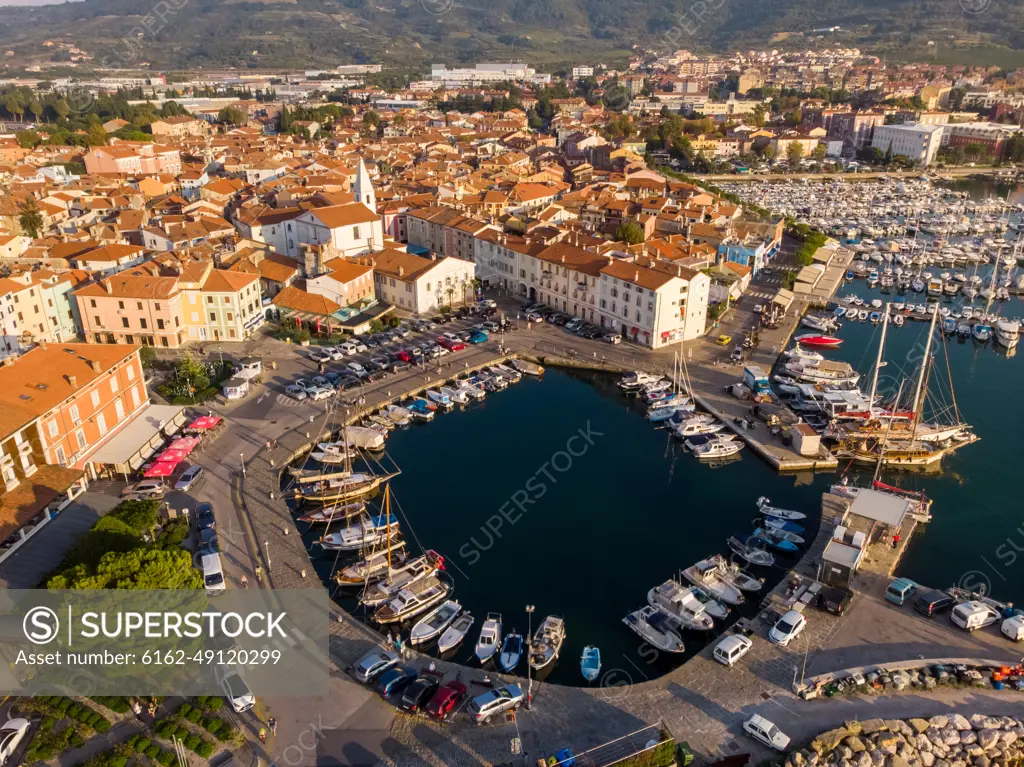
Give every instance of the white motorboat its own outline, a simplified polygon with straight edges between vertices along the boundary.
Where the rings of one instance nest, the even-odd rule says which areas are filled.
[[[518,383],[521,379],[521,374],[518,370],[501,363],[499,363],[492,366],[491,369],[511,383]]]
[[[544,373],[544,368],[538,364],[517,358],[511,361],[511,365],[518,371],[524,374],[534,376],[540,376]]]
[[[689,588],[690,592],[704,608],[707,613],[713,618],[718,619],[726,619],[732,610],[727,605],[710,594],[699,586],[694,585]]]
[[[310,452],[310,458],[323,464],[332,464],[330,465],[342,464],[356,456],[341,443],[331,442],[322,442],[317,444],[317,449]]]
[[[757,504],[758,512],[764,515],[791,521],[799,521],[807,518],[806,514],[798,511],[779,508],[770,505],[770,500],[763,496],[758,499]]]
[[[774,565],[775,559],[771,553],[747,544],[734,537],[727,538],[727,543],[732,551],[751,564],[759,566],[769,567]]]
[[[412,627],[409,640],[411,644],[416,645],[426,643],[440,636],[454,621],[461,611],[461,606],[457,601],[449,600],[429,612]]]
[[[825,317],[814,315],[806,315],[800,319],[800,324],[811,329],[826,333],[831,332],[836,328],[836,322],[834,317]]]
[[[437,650],[441,654],[446,653],[456,648],[463,642],[474,622],[473,616],[468,612],[463,612],[442,635],[438,642]]]
[[[402,565],[408,557],[403,540],[392,540],[390,554],[386,550],[373,553],[335,573],[334,580],[340,586],[361,586],[385,576],[391,567]]]
[[[439,407],[448,410],[452,408],[454,404],[450,397],[439,390],[429,389],[426,393],[428,400],[434,403]]]
[[[723,579],[745,592],[756,592],[761,590],[764,584],[763,579],[758,579],[748,574],[737,563],[729,562],[723,555],[716,555],[719,562],[719,566],[718,573]]]
[[[399,623],[414,617],[447,598],[451,590],[451,585],[434,577],[430,577],[419,581],[404,589],[391,601],[377,609],[373,615],[373,620],[380,624]]]
[[[395,515],[389,515],[386,523],[384,514],[376,517],[363,520],[340,530],[322,536],[318,543],[326,551],[354,552],[361,549],[374,547],[384,542],[389,534],[395,535],[400,527]]]
[[[617,383],[620,389],[628,391],[638,391],[645,386],[662,380],[663,376],[659,374],[653,374],[640,371],[625,373]]]
[[[475,385],[467,380],[461,380],[458,384],[458,388],[466,394],[470,399],[480,400],[485,398],[486,394],[485,388]]]
[[[737,440],[727,442],[717,441],[710,441],[697,447],[693,452],[699,460],[711,460],[725,458],[733,456],[739,453],[745,445],[741,441]]]
[[[711,630],[714,626],[713,618],[706,611],[703,604],[686,588],[673,579],[669,579],[664,583],[649,590],[647,597],[649,605],[654,608],[666,612],[679,620],[681,626],[688,629],[699,631]]]
[[[311,524],[329,524],[333,522],[342,521],[361,514],[366,508],[366,503],[362,501],[320,508],[298,516],[296,521]]]
[[[639,610],[629,614],[622,620],[628,627],[656,649],[671,653],[682,653],[685,649],[683,641],[677,632],[677,623],[668,615],[650,606],[644,606]]]
[[[431,549],[422,556],[413,559],[401,566],[391,570],[387,577],[368,587],[360,600],[361,604],[371,607],[375,607],[393,599],[401,590],[424,578],[434,574],[443,568],[443,558]]]
[[[385,445],[386,435],[377,430],[366,427],[356,426],[349,426],[346,430],[348,445],[354,447],[372,451],[383,450]]]
[[[444,386],[440,390],[442,394],[446,396],[453,402],[457,404],[468,404],[469,400],[469,395],[464,391],[459,388]]]
[[[785,352],[783,356],[790,359],[810,361],[813,362],[820,362],[825,359],[823,355],[819,353],[798,345]]]
[[[691,416],[676,427],[676,436],[682,439],[692,436],[703,434],[712,434],[721,431],[725,426],[722,422],[718,421],[712,416],[704,414]]]
[[[538,670],[545,668],[558,658],[566,633],[563,619],[555,616],[546,616],[536,631],[528,653],[528,661],[531,668]]]
[[[701,561],[683,571],[683,576],[693,584],[702,588],[715,598],[727,604],[734,605],[742,604],[745,600],[739,588],[724,579],[720,571],[719,561],[714,557],[712,557]]]
[[[995,324],[994,328],[996,341],[1000,344],[1008,349],[1014,348],[1019,341],[1021,327],[1020,323],[1014,320],[998,320]]]
[[[400,426],[408,425],[412,420],[412,414],[406,409],[397,405],[389,405],[384,412],[394,423]]]
[[[497,613],[488,613],[486,618],[482,625],[479,637],[475,647],[475,655],[481,664],[487,663],[500,648],[502,637],[502,616]]]

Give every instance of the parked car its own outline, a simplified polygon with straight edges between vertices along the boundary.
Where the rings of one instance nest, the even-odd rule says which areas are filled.
[[[317,349],[310,352],[309,357],[312,361],[319,363],[325,363],[330,361],[333,359],[330,353],[325,350]]]
[[[483,343],[489,340],[489,336],[487,332],[481,330],[472,333],[469,338],[469,343],[476,345],[477,344]]]
[[[912,598],[919,588],[917,583],[909,579],[903,578],[897,578],[889,584],[886,590],[885,595],[886,600],[898,605],[902,605]]]
[[[332,360],[338,360],[342,359],[345,355],[344,351],[337,347],[331,346],[326,346],[328,347],[323,347],[322,351],[330,355]]]
[[[398,664],[399,656],[393,652],[385,650],[374,650],[361,657],[353,667],[353,674],[358,681],[366,683]]]
[[[166,490],[164,483],[158,479],[146,479],[128,486],[121,493],[121,498],[142,499],[157,499],[162,498]]]
[[[832,587],[824,587],[819,593],[817,597],[817,606],[823,610],[838,616],[843,614],[850,603],[852,599],[852,593],[843,589]]]
[[[20,743],[24,740],[30,725],[29,720],[21,718],[11,718],[0,729],[0,765],[6,766],[8,761],[12,756]]]
[[[444,719],[461,701],[467,693],[467,686],[460,681],[454,680],[440,687],[426,705],[426,710],[428,714],[439,719]]]
[[[330,398],[333,393],[333,389],[317,387],[312,390],[309,396],[314,401],[319,401]]]
[[[532,312],[526,315],[526,321],[540,324],[538,323],[544,323],[544,318],[540,313]]]
[[[603,340],[610,344],[616,345],[622,342],[622,337],[620,334],[612,333],[608,333],[603,336]]]
[[[213,596],[222,593],[226,590],[226,584],[223,571],[221,558],[219,552],[212,551],[207,553],[203,553],[200,558],[201,569],[203,574],[205,591],[208,595]]]
[[[308,395],[303,387],[296,384],[291,384],[285,388],[285,393],[292,398],[298,401],[302,401],[307,399]]]
[[[916,611],[926,617],[931,618],[941,613],[950,611],[955,604],[955,599],[945,592],[937,590],[930,590],[916,597],[913,607]]]
[[[440,681],[434,677],[419,677],[406,686],[399,702],[399,707],[411,713],[418,713],[433,696],[440,686]]]
[[[381,356],[376,356],[371,359],[372,362],[377,365],[380,370],[388,370],[392,366],[392,362],[388,358]]]
[[[474,698],[468,706],[468,712],[471,719],[478,723],[489,723],[494,715],[510,710],[518,709],[525,697],[521,689],[513,683],[499,688],[490,690]]]
[[[410,352],[405,350],[401,350],[395,354],[397,360],[407,363],[411,361],[413,357]]]
[[[199,531],[207,528],[212,528],[216,526],[216,520],[212,505],[207,502],[197,504],[195,515],[196,526]]]
[[[314,385],[320,388],[333,388],[332,382],[325,376],[317,376],[311,379],[311,381]]]
[[[360,377],[366,375],[367,371],[360,363],[355,362],[351,362],[346,366],[351,372]]]
[[[251,709],[255,703],[255,696],[239,674],[237,670],[229,667],[227,671],[221,672],[221,686],[235,713],[243,713]]]
[[[785,752],[790,742],[790,738],[781,731],[775,724],[763,717],[755,714],[743,724],[743,730],[756,739],[778,751]]]
[[[412,668],[408,666],[397,666],[389,669],[378,677],[375,687],[379,694],[386,698],[401,691],[413,681],[417,676],[417,672]]]
[[[722,334],[717,337],[715,343],[720,346],[728,346],[732,342],[732,338],[730,335]]]
[[[362,353],[368,351],[368,347],[362,340],[357,338],[352,338],[349,342],[355,349],[357,353]]]
[[[790,610],[781,617],[775,624],[769,632],[768,637],[772,642],[782,646],[786,646],[802,632],[806,626],[806,618],[800,613],[795,610]]]
[[[714,647],[713,656],[716,661],[730,667],[746,654],[752,648],[753,644],[749,638],[740,634],[735,634],[724,638]]]
[[[190,465],[179,477],[175,484],[175,490],[187,492],[196,484],[203,474],[203,468],[197,465]]]
[[[198,550],[201,555],[212,554],[219,554],[219,540],[216,533],[216,529],[212,527],[207,527],[199,530],[199,543]]]

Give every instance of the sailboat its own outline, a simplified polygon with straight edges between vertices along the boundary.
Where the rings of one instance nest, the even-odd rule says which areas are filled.
[[[360,521],[340,530],[322,536],[318,542],[319,546],[326,551],[353,552],[382,543],[391,533],[398,531],[398,519],[392,515],[380,515]]]
[[[365,501],[351,503],[317,509],[297,517],[297,521],[312,524],[329,524],[337,520],[345,520],[358,515],[365,511],[366,507]]]
[[[434,551],[429,550],[422,556],[413,559],[403,565],[390,569],[384,578],[367,587],[360,601],[364,606],[375,607],[388,601],[395,596],[404,588],[439,571],[444,569],[444,559]]]
[[[393,566],[400,566],[405,563],[408,558],[408,552],[404,550],[407,543],[403,540],[396,540],[392,537],[389,543],[389,550],[377,551],[335,573],[334,580],[340,586],[360,586],[374,581],[385,576]]]

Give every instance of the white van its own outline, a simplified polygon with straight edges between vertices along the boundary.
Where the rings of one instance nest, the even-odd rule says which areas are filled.
[[[731,667],[750,650],[752,646],[752,642],[748,637],[740,635],[732,635],[724,638],[714,647],[713,655],[715,660],[727,666]]]
[[[1001,617],[997,610],[979,601],[974,600],[958,604],[951,612],[950,617],[952,622],[964,630],[972,631],[995,624]]]
[[[201,562],[204,580],[204,586],[207,593],[211,595],[216,595],[226,590],[226,584],[222,567],[220,553],[213,552],[202,555]]]
[[[1014,615],[1004,620],[1001,625],[1001,632],[1011,640],[1017,642],[1024,641],[1024,615]]]

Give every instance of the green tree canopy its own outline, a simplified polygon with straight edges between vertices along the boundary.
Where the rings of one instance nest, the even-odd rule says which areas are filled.
[[[644,241],[644,232],[640,225],[632,221],[623,221],[617,228],[614,235],[614,240],[631,244],[637,244]]]
[[[28,236],[34,239],[38,237],[43,227],[43,219],[37,203],[34,198],[28,198],[19,204],[19,223],[23,232]]]

